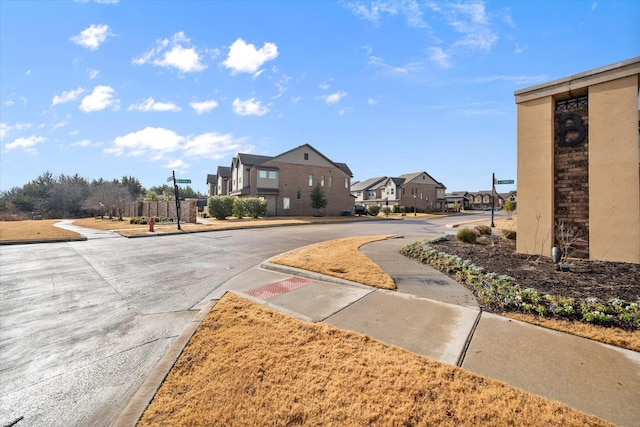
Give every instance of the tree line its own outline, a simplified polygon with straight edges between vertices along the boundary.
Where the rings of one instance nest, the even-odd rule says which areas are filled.
[[[132,176],[124,176],[120,179],[106,180],[101,178],[90,181],[78,175],[66,175],[62,174],[57,177],[47,171],[21,187],[14,187],[7,191],[0,192],[0,211],[3,219],[21,219],[29,217],[34,213],[45,218],[75,218],[99,215],[120,216],[127,203],[135,201],[166,201],[175,200],[174,189],[170,185],[155,186],[145,190],[138,179]],[[193,190],[190,186],[180,187],[179,198],[205,198],[206,196]]]

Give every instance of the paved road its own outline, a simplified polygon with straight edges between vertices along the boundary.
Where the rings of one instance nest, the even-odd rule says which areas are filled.
[[[444,227],[447,219],[423,220],[408,218],[403,221],[365,222],[212,232],[183,235],[128,239],[100,233],[83,242],[6,246],[0,248],[0,426],[18,421],[17,426],[107,426],[112,424],[168,347],[197,312],[196,306],[223,284],[242,272],[279,253],[321,241],[350,236],[395,233],[417,240],[455,231]]]

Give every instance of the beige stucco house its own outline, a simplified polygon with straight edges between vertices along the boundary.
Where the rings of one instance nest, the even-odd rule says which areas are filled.
[[[327,200],[327,207],[320,212],[330,216],[340,215],[345,211],[353,211],[354,200],[349,191],[352,177],[352,173],[346,164],[333,162],[309,144],[305,144],[274,157],[242,153],[238,153],[233,159],[229,171],[218,169],[217,180],[220,195],[226,194],[237,197],[259,197],[267,200],[267,215],[276,216],[310,216],[316,214],[317,210],[311,207],[311,192],[316,186],[320,186]],[[228,185],[228,193],[224,193],[225,185]]]
[[[559,225],[565,226],[565,238],[576,239],[568,255],[600,260],[640,263],[640,154],[638,98],[640,82],[640,57],[632,59],[535,86],[516,91],[518,151],[517,155],[518,207],[517,252],[550,256],[551,246],[558,245],[563,237]]]

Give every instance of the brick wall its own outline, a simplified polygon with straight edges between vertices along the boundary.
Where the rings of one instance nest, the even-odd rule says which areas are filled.
[[[274,162],[267,162],[266,165],[278,167],[279,194],[274,202],[275,210],[268,214],[280,216],[311,216],[316,214],[318,210],[311,208],[311,193],[315,186],[321,183],[321,177],[324,176],[324,185],[322,189],[328,202],[326,208],[322,209],[321,213],[331,216],[339,216],[344,210],[352,211],[355,203],[350,191],[350,185],[345,189],[345,178],[349,178],[343,171],[336,167],[313,166]],[[282,207],[285,196],[289,198],[290,204],[290,209],[286,210]],[[313,187],[308,185],[308,175],[313,175]],[[329,187],[329,176],[333,176],[333,186]],[[301,194],[298,200],[298,190]]]
[[[177,218],[176,211],[176,206],[175,201],[159,201],[155,202],[133,202],[126,205],[124,215],[125,217],[150,216],[165,216],[173,218]],[[197,213],[197,199],[189,199],[187,200],[180,201],[180,206],[181,214],[180,221],[186,223],[196,223]]]
[[[581,117],[586,134],[583,141],[573,146],[560,146],[560,117],[564,112],[555,112],[554,139],[554,192],[555,244],[558,244],[559,233],[558,224],[565,224],[565,232],[569,234],[568,238],[578,237],[581,239],[572,246],[572,250],[569,254],[570,257],[589,258],[589,160],[588,149],[589,145],[588,130],[588,109],[585,107],[569,111]]]

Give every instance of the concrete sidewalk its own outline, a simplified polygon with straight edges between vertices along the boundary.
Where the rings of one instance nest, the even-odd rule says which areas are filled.
[[[203,301],[201,307],[203,315],[229,290],[288,314],[309,322],[325,322],[347,330],[351,330],[445,363],[456,365],[473,372],[567,404],[572,407],[622,426],[638,426],[640,416],[640,353],[621,349],[589,340],[519,322],[481,311],[470,291],[455,281],[425,265],[399,254],[399,249],[410,242],[401,238],[369,243],[360,250],[395,279],[398,289],[395,293],[309,272],[265,263],[233,278]],[[150,396],[137,396],[137,407],[133,401],[115,425],[128,425],[146,405]],[[173,362],[165,360],[150,379],[146,394],[154,392],[153,382],[161,382]],[[190,328],[182,342],[186,343],[195,328]],[[173,360],[179,356],[178,350],[166,356]]]

